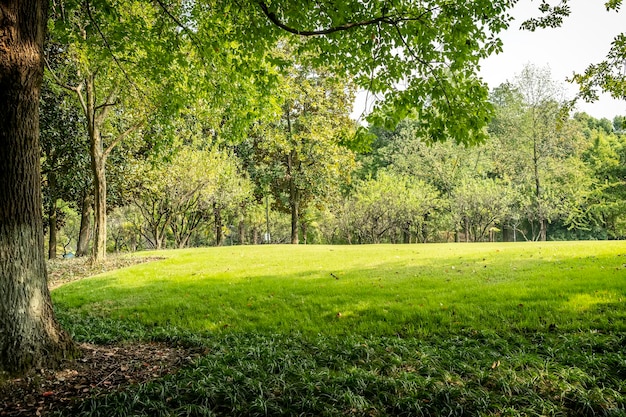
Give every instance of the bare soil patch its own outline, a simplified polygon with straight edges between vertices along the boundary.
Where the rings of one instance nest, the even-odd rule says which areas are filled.
[[[94,396],[103,395],[126,387],[132,384],[140,384],[175,372],[182,367],[188,365],[202,353],[198,348],[173,347],[158,343],[135,343],[115,346],[100,346],[89,344],[78,345],[83,357],[75,361],[65,363],[60,369],[38,369],[21,378],[12,379],[0,382],[0,416],[44,416],[52,411],[61,409]]]

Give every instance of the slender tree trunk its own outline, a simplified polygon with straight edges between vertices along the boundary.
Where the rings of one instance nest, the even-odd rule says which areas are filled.
[[[239,242],[240,245],[244,245],[246,244],[245,239],[246,234],[245,231],[245,222],[242,218],[239,222],[238,228]]]
[[[221,209],[217,203],[213,203],[214,212],[215,232],[215,236],[216,246],[222,246],[223,242],[223,222],[221,214]]]
[[[288,156],[288,160],[287,173],[289,177],[289,199],[291,215],[291,244],[299,244],[298,228],[299,208],[299,194],[295,183],[294,172],[294,166],[295,152],[293,149]]]
[[[535,184],[536,209],[539,220],[540,226],[539,237],[538,235],[539,240],[544,241],[546,240],[547,221],[544,217],[542,213],[542,209],[541,200],[542,194],[541,185],[538,166],[540,156],[538,146],[538,139],[534,133],[533,136],[533,164]]]
[[[300,231],[302,238],[303,243],[306,245],[307,243],[307,234],[308,224],[305,222],[301,220],[300,221]]]
[[[189,238],[190,238],[190,234],[187,234],[179,243],[178,248],[181,249],[185,248],[188,244]]]
[[[428,236],[430,232],[429,225],[430,216],[429,214],[425,214],[423,218],[423,222],[421,224],[421,237],[420,241],[425,244],[428,240]]]
[[[86,191],[83,197],[81,208],[81,219],[79,235],[78,239],[76,256],[80,257],[88,255],[89,251],[89,242],[91,235],[91,221],[93,198],[90,191]]]
[[[48,259],[56,259],[57,255],[57,202],[55,197],[51,196],[51,201],[50,201],[48,217],[49,236],[48,243],[49,243],[48,250]]]
[[[75,352],[70,337],[60,327],[55,318],[48,289],[42,223],[38,105],[43,72],[43,43],[46,21],[47,2],[43,0],[3,0],[0,4],[0,366],[0,372],[21,373],[34,367],[54,365]]]
[[[547,220],[543,218],[542,218],[540,222],[540,233],[539,237],[541,241],[546,241],[547,239]]]
[[[409,244],[410,242],[410,233],[408,230],[404,229],[402,231],[402,239],[404,244]]]
[[[92,170],[94,177],[94,222],[95,228],[93,249],[92,254],[94,261],[98,262],[104,260],[106,256],[106,190],[105,159],[102,154],[102,150],[95,142],[92,146],[92,152],[94,152],[92,160]]]
[[[155,247],[156,250],[161,250],[162,248],[162,237],[159,231],[159,229],[158,224],[157,224],[154,229],[153,233],[154,237]]]
[[[48,227],[49,231],[48,242],[48,259],[56,259],[57,255],[57,214],[57,181],[55,172],[51,171],[48,175],[48,184],[50,199],[48,207]]]
[[[294,199],[290,205],[291,215],[291,244],[299,244],[298,226],[299,208],[297,203]]]
[[[103,142],[96,115],[95,92],[94,78],[93,75],[85,79],[87,116],[88,122],[88,132],[90,140],[90,150],[91,164],[94,186],[94,222],[95,230],[92,257],[95,262],[99,262],[105,259],[106,255],[106,204],[107,186],[105,170],[106,162],[106,156],[103,146]]]

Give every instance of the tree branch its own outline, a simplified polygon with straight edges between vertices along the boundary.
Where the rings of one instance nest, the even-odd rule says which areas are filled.
[[[112,87],[103,103],[99,105],[94,107],[94,111],[95,123],[99,125],[104,121],[107,115],[110,108],[118,104],[118,101],[112,102],[113,97],[117,95],[117,87]],[[96,115],[99,109],[101,112]]]
[[[401,22],[416,21],[421,20],[426,14],[440,8],[438,6],[425,10],[417,16],[412,17],[393,15],[386,15],[383,9],[383,16],[375,17],[370,19],[357,22],[351,22],[341,25],[313,31],[296,29],[289,26],[284,23],[277,17],[275,13],[270,11],[267,5],[264,1],[259,1],[258,3],[265,16],[274,24],[280,28],[290,33],[302,36],[319,36],[326,35],[337,32],[349,30],[358,27],[374,25],[380,23],[385,23],[391,25],[396,25]]]
[[[82,84],[77,85],[79,86],[74,86],[64,83],[56,74],[52,68],[46,56],[44,56],[44,59],[45,65],[48,70],[53,77],[55,82],[58,86],[70,91],[74,91],[74,92],[78,89],[82,88]]]
[[[104,151],[104,157],[106,158],[117,145],[125,138],[144,124],[143,119],[130,127],[120,134],[108,145]]]
[[[194,33],[186,26],[175,16],[172,13],[161,0],[154,0],[170,19],[177,25],[186,33],[188,34],[193,43],[194,43],[198,46],[200,45]]]
[[[86,116],[88,113],[87,104],[84,97],[82,93],[82,89],[84,85],[82,82],[75,86],[70,85],[65,83],[60,79],[52,68],[48,59],[44,55],[44,61],[47,69],[54,79],[55,84],[56,84],[60,87],[70,91],[75,92],[79,100],[81,106]]]
[[[314,31],[296,29],[288,26],[279,19],[274,12],[271,12],[265,2],[261,1],[258,4],[263,12],[270,21],[280,28],[290,33],[302,36],[319,36],[347,30],[357,27],[372,25],[382,22],[391,24],[394,20],[387,16],[381,16],[368,20],[357,22],[346,23],[342,25]]]
[[[119,100],[114,101],[116,102],[106,102],[99,105],[94,108],[95,111],[108,107],[112,107],[117,105],[120,104]]]

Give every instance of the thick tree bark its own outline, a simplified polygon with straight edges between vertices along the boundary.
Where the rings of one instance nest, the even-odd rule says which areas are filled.
[[[0,372],[20,373],[35,367],[56,365],[62,359],[75,352],[70,338],[60,327],[55,318],[47,285],[42,219],[39,147],[39,118],[38,109],[43,70],[43,43],[46,20],[47,2],[43,0],[3,0],[0,4],[0,288]]]
[[[91,221],[93,198],[91,192],[85,192],[82,203],[81,212],[81,219],[79,235],[78,239],[76,256],[86,256],[89,252],[89,242],[91,235]]]

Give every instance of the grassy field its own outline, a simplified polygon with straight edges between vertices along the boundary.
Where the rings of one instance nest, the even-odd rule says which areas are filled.
[[[161,340],[205,346],[209,354],[178,375],[78,406],[75,415],[505,415],[626,415],[626,242],[552,242],[548,243],[340,246],[246,246],[159,252],[165,258],[61,286],[52,295],[63,324],[80,340],[104,343],[123,340]]]

